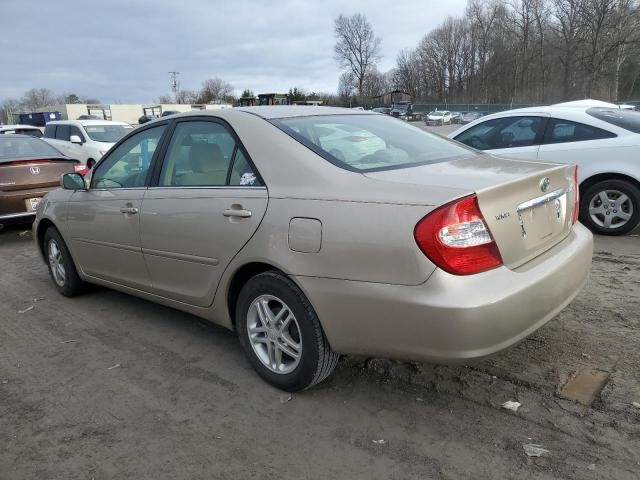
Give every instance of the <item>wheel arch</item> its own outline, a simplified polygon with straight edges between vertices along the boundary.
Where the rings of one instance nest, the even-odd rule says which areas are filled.
[[[277,272],[285,276],[288,276],[282,270],[271,264],[265,262],[255,261],[243,265],[236,269],[231,278],[228,284],[227,295],[227,308],[230,318],[232,326],[235,328],[235,312],[237,300],[242,289],[248,280],[261,273],[269,271]]]
[[[45,217],[40,220],[37,227],[36,234],[37,244],[39,248],[40,253],[46,261],[46,255],[44,249],[44,239],[45,233],[48,228],[52,227],[59,231],[54,223],[50,219]]]
[[[581,182],[579,187],[581,198],[587,190],[592,186],[602,181],[611,180],[622,180],[626,181],[630,183],[634,186],[640,191],[640,181],[633,177],[625,174],[613,172],[605,172],[592,175]]]

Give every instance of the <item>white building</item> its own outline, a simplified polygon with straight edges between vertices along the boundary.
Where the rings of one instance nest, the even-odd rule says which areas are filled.
[[[62,120],[74,120],[83,115],[94,115],[102,119],[126,122],[130,124],[137,124],[140,117],[144,115],[155,116],[160,116],[163,112],[168,111],[186,112],[193,110],[211,110],[227,108],[231,108],[232,104],[220,103],[218,104],[106,104],[97,105],[93,104],[63,104],[50,106],[38,109],[36,112],[60,112]]]

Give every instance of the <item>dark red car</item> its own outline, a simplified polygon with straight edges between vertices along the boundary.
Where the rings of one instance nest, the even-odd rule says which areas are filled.
[[[67,157],[47,143],[37,138],[25,135],[10,134],[0,136],[0,225],[21,221],[29,221],[35,217],[35,210],[42,197],[49,191],[59,186],[61,174],[73,172],[85,174],[87,169],[77,161]]]

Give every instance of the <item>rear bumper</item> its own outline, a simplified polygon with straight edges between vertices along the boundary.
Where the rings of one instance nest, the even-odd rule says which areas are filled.
[[[305,277],[295,277],[316,310],[332,348],[339,353],[452,363],[484,357],[508,347],[521,340],[549,321],[575,297],[588,278],[590,272],[593,243],[591,232],[577,223],[567,238],[547,252],[516,271],[503,267],[472,276],[455,276],[437,269],[427,282],[419,286],[406,286]]]
[[[0,192],[0,224],[4,221],[17,220],[23,218],[27,219],[35,216],[35,212],[31,212],[27,211],[26,201],[31,198],[43,198],[49,192],[58,186],[53,187],[33,189],[31,190],[22,190],[6,191]]]

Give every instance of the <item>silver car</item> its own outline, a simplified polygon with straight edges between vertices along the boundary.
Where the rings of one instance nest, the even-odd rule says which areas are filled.
[[[325,379],[335,369],[339,354],[357,354],[439,362],[466,362],[495,353],[526,337],[556,315],[575,296],[589,275],[592,251],[592,234],[577,222],[576,170],[573,166],[511,160],[490,156],[384,115],[340,108],[272,106],[187,113],[150,122],[125,137],[104,156],[86,180],[76,173],[62,176],[63,188],[53,191],[39,204],[33,234],[57,288],[65,296],[80,294],[86,282],[106,286],[197,315],[236,331],[248,359],[263,379],[289,392],[307,388]]]

